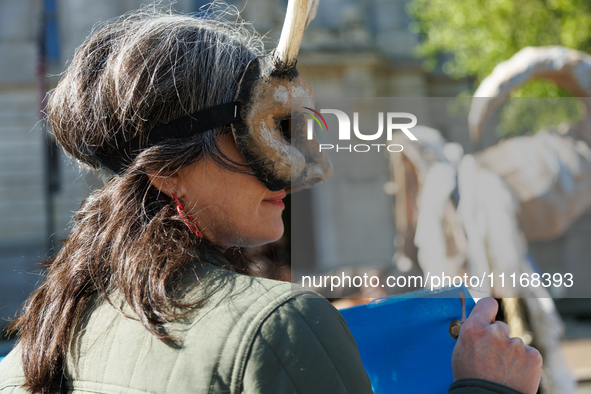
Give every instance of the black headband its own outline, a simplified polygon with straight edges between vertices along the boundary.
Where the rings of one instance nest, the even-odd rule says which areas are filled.
[[[107,167],[116,173],[121,173],[125,165],[129,164],[146,148],[153,146],[166,140],[187,138],[213,129],[234,123],[242,122],[240,102],[236,101],[208,108],[173,120],[165,124],[160,125],[149,131],[145,139],[138,135],[130,140],[119,144],[118,147],[109,153],[103,150],[96,151],[95,155],[103,165]]]

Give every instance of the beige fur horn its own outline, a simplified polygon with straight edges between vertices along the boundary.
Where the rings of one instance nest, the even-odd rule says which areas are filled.
[[[287,70],[295,67],[304,31],[307,26],[316,14],[318,4],[318,0],[289,0],[285,19],[278,45],[274,52],[273,57],[275,65],[278,69],[283,69]]]
[[[579,97],[591,97],[591,56],[579,51],[559,46],[547,46],[545,47],[527,47],[521,50],[508,60],[497,65],[489,76],[484,79],[474,94],[468,117],[470,136],[473,141],[478,141],[489,117],[509,96],[511,91],[531,79],[544,78],[549,79]]]

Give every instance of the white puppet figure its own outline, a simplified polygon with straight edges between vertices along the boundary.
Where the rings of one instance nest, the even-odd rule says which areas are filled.
[[[534,135],[507,139],[473,155],[466,155],[454,144],[447,143],[436,129],[416,127],[413,132],[421,135],[416,142],[407,143],[402,154],[390,155],[391,172],[395,185],[396,205],[395,209],[400,251],[405,257],[418,262],[424,272],[443,270],[451,275],[466,273],[481,276],[483,272],[531,275],[537,271],[527,249],[527,242],[553,239],[561,235],[591,204],[591,134],[590,101],[582,99],[587,117],[575,124],[563,124],[557,129],[542,130]],[[473,139],[479,138],[489,117],[509,96],[512,89],[533,78],[548,78],[580,97],[591,97],[591,56],[574,50],[560,47],[524,48],[509,60],[498,65],[490,76],[485,79],[475,93],[469,115],[470,132]],[[502,298],[512,335],[521,337],[527,342],[533,340],[524,323],[525,317],[514,297],[523,298],[530,330],[545,359],[544,390],[551,393],[574,393],[575,383],[565,363],[560,344],[564,328],[550,295],[544,287],[506,288],[502,291],[489,282],[478,288],[482,295]],[[454,199],[459,196],[459,205],[454,210]]]

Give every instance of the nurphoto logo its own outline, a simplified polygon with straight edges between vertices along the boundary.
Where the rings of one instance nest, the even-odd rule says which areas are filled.
[[[387,112],[385,116],[383,112],[378,112],[378,130],[368,134],[360,130],[359,121],[359,112],[353,112],[353,132],[356,138],[365,141],[375,141],[381,138],[384,132],[384,123],[386,123],[386,137],[389,142],[393,139],[393,130],[400,130],[412,141],[418,140],[409,129],[417,125],[417,117],[411,113],[403,112]],[[307,139],[311,141],[314,137],[314,121],[318,124],[321,130],[328,129],[327,123],[322,114],[332,114],[336,116],[338,123],[338,141],[344,141],[351,140],[351,122],[349,116],[343,111],[335,109],[320,109],[320,112],[308,107],[302,107],[311,112],[304,112],[311,117],[307,121]],[[369,152],[374,146],[379,151],[384,147],[390,152],[401,152],[404,148],[399,144],[381,144],[376,143],[372,144],[341,145],[337,144],[319,144],[319,151],[328,150],[355,152]],[[401,118],[408,121],[400,124]]]

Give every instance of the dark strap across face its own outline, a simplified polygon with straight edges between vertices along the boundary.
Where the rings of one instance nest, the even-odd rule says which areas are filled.
[[[187,138],[213,129],[234,123],[238,123],[242,122],[241,113],[241,106],[239,101],[234,101],[205,109],[173,120],[165,124],[160,125],[149,131],[146,139],[138,135],[130,140],[119,144],[118,148],[110,153],[100,150],[95,152],[101,163],[116,173],[121,173],[125,165],[129,164],[145,149],[167,140]]]

